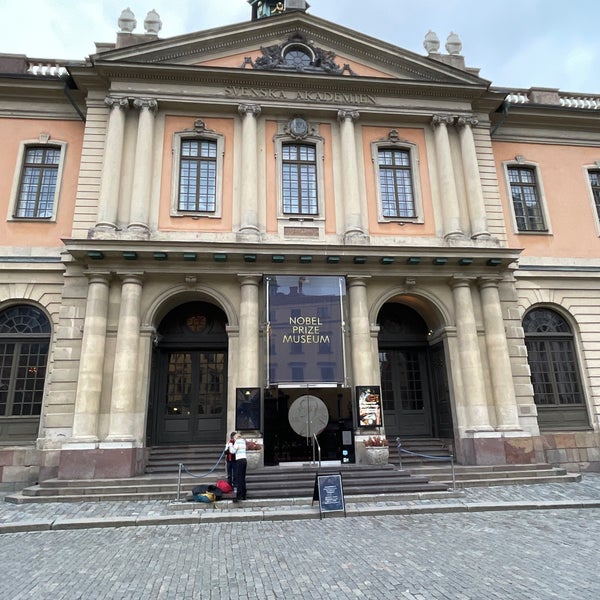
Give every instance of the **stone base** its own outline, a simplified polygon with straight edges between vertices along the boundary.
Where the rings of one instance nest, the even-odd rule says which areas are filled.
[[[36,483],[38,481],[40,465],[40,452],[33,446],[17,446],[13,447],[0,447],[0,491],[17,491],[23,488]]]
[[[61,479],[97,479],[126,478],[141,474],[143,467],[143,449],[129,446],[102,444],[89,447],[83,444],[78,449],[75,444],[70,444],[61,451],[57,477]]]
[[[600,472],[600,432],[596,432],[591,431],[567,432],[545,432],[541,433],[539,440],[545,462],[554,465],[559,465],[571,472]]]
[[[457,457],[461,464],[470,465],[498,465],[521,464],[532,464],[536,462],[533,438],[522,432],[506,433],[486,432],[484,433],[468,433],[467,436],[457,441],[458,450]]]

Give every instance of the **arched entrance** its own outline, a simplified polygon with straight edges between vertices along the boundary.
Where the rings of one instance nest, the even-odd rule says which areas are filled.
[[[453,437],[450,401],[447,379],[444,347],[441,342],[431,344],[429,328],[419,313],[407,305],[389,302],[382,307],[377,320],[380,328],[378,340],[382,398],[386,433],[387,437],[402,436],[431,436],[449,438]]]
[[[228,340],[226,330],[226,316],[217,306],[204,302],[189,302],[175,308],[164,317],[158,328],[153,359],[151,412],[149,438],[150,445],[213,443],[220,442],[225,439],[227,406],[227,366]]]

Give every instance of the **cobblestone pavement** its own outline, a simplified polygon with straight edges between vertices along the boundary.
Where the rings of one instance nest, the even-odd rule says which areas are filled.
[[[294,505],[251,505],[232,508],[230,522],[189,522],[175,525],[170,520],[200,512],[211,514],[218,512],[183,506],[176,510],[164,501],[13,505],[0,501],[0,541],[0,595],[3,600],[22,600],[37,597],[55,600],[136,599],[212,600],[299,599],[488,600],[595,600],[600,597],[597,542],[600,537],[600,474],[588,474],[579,482],[465,489],[463,497],[401,500],[374,498],[369,502],[347,503],[348,514],[359,507],[363,516],[318,519],[318,509],[303,507],[313,515],[309,518]],[[65,526],[40,530],[29,526],[41,520],[62,522]],[[412,508],[415,514],[384,514],[399,508]],[[272,512],[272,519],[255,520],[256,514]],[[21,527],[22,531],[10,531],[11,526]],[[533,506],[547,510],[529,510]]]
[[[600,533],[600,509],[459,513],[294,520],[50,531],[4,534],[1,539],[0,589],[4,600],[50,598],[54,600],[135,599],[204,600],[304,599],[435,600],[596,600],[600,595],[597,544]]]

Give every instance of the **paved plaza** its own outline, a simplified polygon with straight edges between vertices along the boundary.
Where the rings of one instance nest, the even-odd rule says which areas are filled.
[[[171,520],[213,510],[193,507],[175,510],[164,502],[16,505],[0,502],[0,545],[2,557],[0,584],[3,599],[51,598],[55,600],[120,599],[353,599],[468,600],[527,599],[596,600],[600,595],[597,542],[600,537],[600,475],[585,475],[581,483],[548,484],[467,489],[462,497],[421,500],[348,503],[349,513],[358,515],[320,519],[289,506],[225,508],[216,510],[230,518],[224,521],[171,524]],[[43,530],[36,526],[46,519],[64,523],[62,527]],[[115,527],[122,518],[125,526]]]

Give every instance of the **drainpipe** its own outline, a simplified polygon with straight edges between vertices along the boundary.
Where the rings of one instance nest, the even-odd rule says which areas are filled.
[[[502,107],[501,105],[503,115],[501,119],[495,126],[491,131],[491,136],[493,136],[496,131],[503,125],[507,118],[510,106],[511,106],[510,102],[505,100],[504,102],[503,100]]]
[[[61,76],[61,80],[62,79],[64,83],[63,90],[65,95],[79,116],[82,122],[86,123],[86,118],[84,114],[78,106],[75,101],[70,92],[71,89],[76,89],[76,85],[74,81],[70,75],[66,74]]]

